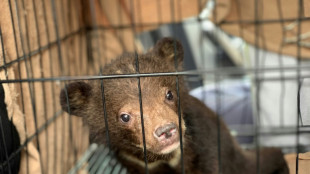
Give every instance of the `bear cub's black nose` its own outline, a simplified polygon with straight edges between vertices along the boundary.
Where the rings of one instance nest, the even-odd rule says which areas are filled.
[[[173,123],[169,123],[171,124],[168,124],[161,126],[155,130],[155,134],[157,137],[158,138],[162,137],[163,135],[166,139],[170,138],[173,134],[174,133],[176,132],[177,126]]]

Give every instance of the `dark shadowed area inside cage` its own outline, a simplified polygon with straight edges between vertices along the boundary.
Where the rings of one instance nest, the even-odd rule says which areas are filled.
[[[60,173],[103,174],[241,174],[310,174],[310,0],[143,0],[0,0],[0,174],[56,174]]]

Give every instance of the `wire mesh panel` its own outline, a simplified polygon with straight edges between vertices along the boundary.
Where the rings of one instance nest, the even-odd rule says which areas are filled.
[[[308,173],[310,144],[310,113],[309,109],[310,55],[310,0],[278,0],[274,1],[206,0],[119,0],[115,1],[103,0],[1,0],[0,8],[0,173],[243,173],[287,173],[286,168],[282,170],[272,163],[278,155],[291,173]],[[174,150],[157,150],[160,138],[174,142],[163,146]],[[245,160],[251,162],[242,165],[232,159],[237,158]],[[170,137],[179,137],[176,142]]]
[[[86,56],[85,31],[81,30],[81,25],[78,19],[80,5],[72,2],[36,1],[1,1],[2,12],[1,19],[1,27],[2,33],[1,37],[2,45],[3,61],[1,66],[3,74],[1,80],[7,80],[11,82],[1,83],[4,86],[8,113],[8,117],[15,125],[19,133],[20,145],[12,155],[8,154],[8,158],[3,161],[4,168],[8,168],[10,159],[16,155],[21,155],[20,166],[20,172],[25,173],[65,173],[77,159],[78,155],[82,153],[87,146],[85,139],[87,135],[87,130],[82,130],[82,123],[74,118],[68,117],[64,117],[61,112],[58,102],[59,91],[63,84],[59,81],[55,80],[45,80],[48,78],[53,78],[66,75],[77,75],[87,71],[83,65]],[[73,127],[80,127],[79,130],[72,131]],[[5,170],[1,172],[7,173],[10,170]],[[75,58],[80,61],[71,61]],[[32,79],[38,79],[37,83]],[[9,137],[6,141],[11,141]]]

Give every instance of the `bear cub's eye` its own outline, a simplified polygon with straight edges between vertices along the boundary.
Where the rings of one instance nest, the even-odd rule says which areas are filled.
[[[173,99],[173,95],[171,91],[167,91],[166,95],[166,99],[171,100]]]
[[[126,123],[130,121],[130,118],[131,116],[127,114],[122,114],[120,117],[123,122]]]

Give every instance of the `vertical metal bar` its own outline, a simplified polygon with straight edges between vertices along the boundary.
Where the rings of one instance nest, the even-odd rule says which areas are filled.
[[[60,8],[59,12],[60,12],[62,17],[60,18],[58,22],[62,25],[59,26],[63,26],[62,29],[63,27],[64,36],[66,36],[68,32],[68,27],[66,26],[67,24],[65,19],[68,18],[69,15],[65,14],[64,15],[65,9],[63,8],[68,7],[69,9],[69,5],[67,3],[66,5],[63,3],[69,2],[69,0],[65,1],[59,1],[59,3],[61,3],[60,7],[56,5],[57,8]],[[67,62],[69,58],[69,55],[67,49],[68,45],[65,42],[67,41],[64,41],[64,43],[63,47],[65,47],[65,51],[63,52],[66,56],[67,58]],[[70,75],[71,69],[71,67],[70,66],[66,66],[66,67],[68,74],[69,75]],[[62,59],[63,63],[66,59]],[[65,73],[64,71],[63,73]]]
[[[218,173],[221,174],[222,174],[222,167],[221,150],[221,128],[220,119],[220,115],[217,115],[217,130],[218,134],[217,138],[218,146],[217,150],[218,154]],[[220,88],[221,88],[219,83],[221,78],[219,74],[216,74],[215,76],[216,100],[216,109],[215,107],[216,113],[220,113],[221,109],[221,95]]]
[[[91,0],[89,1],[90,5],[91,19],[92,23],[92,27],[95,33],[96,38],[92,37],[91,40],[95,39],[96,43],[96,49],[95,51],[97,52],[96,59],[100,65],[99,70],[100,68],[100,75],[102,75],[102,67],[103,65],[101,61],[101,57],[100,44],[99,40],[100,38],[100,31],[99,31],[96,19],[96,8],[94,2],[94,0]],[[100,80],[101,84],[101,91],[103,106],[104,115],[106,134],[108,147],[111,148],[110,141],[107,116],[105,99],[104,90],[104,84],[102,79]],[[104,64],[106,64],[106,56],[103,56],[104,58]],[[103,32],[103,40],[105,39],[104,30]],[[107,46],[103,45],[103,49],[106,49],[106,47]],[[91,42],[92,44],[92,41]],[[105,52],[104,53],[105,55]]]
[[[55,0],[51,0],[52,9],[52,13],[54,25],[56,36],[57,46],[58,54],[58,58],[59,60],[61,73],[60,74],[64,75],[64,70],[63,72],[64,68],[62,58],[61,39],[60,41],[59,36],[59,26],[56,11],[57,13],[56,8],[57,8],[55,2]]]
[[[47,13],[46,7],[45,0],[42,0],[42,5],[44,21],[45,29],[45,33],[47,37],[47,42],[49,43],[51,42],[50,37],[50,33],[47,21],[48,21],[46,11]],[[55,121],[54,126],[54,138],[53,136],[54,142],[54,154],[53,165],[54,173],[56,173],[56,165],[57,153],[56,146],[57,132],[56,134],[57,128],[57,121]],[[56,104],[55,92],[55,88],[52,82],[51,83],[52,100],[54,101],[52,107],[53,113],[56,113],[56,107],[55,102]],[[53,78],[54,76],[53,68],[52,55],[51,49],[50,45],[48,50],[49,54],[49,58],[50,74]]]
[[[181,103],[179,87],[179,76],[176,76],[176,80],[177,98],[178,112],[179,126],[180,148],[181,166],[181,170],[182,174],[185,174],[184,158],[183,145],[182,125],[182,120],[181,107]],[[175,7],[174,0],[170,0],[171,11],[171,15],[173,26],[172,25],[173,32],[171,32],[175,35],[176,31],[175,33],[176,28],[175,23]],[[173,42],[174,50],[174,55],[175,71],[178,72],[178,65],[179,63],[176,56],[177,51],[176,48],[176,41]]]
[[[69,119],[69,123],[70,139],[71,144],[73,147],[73,149],[71,151],[73,152],[74,164],[78,159],[78,148],[79,142],[78,144],[76,140],[75,142],[73,138],[77,139],[77,137],[76,135],[81,135],[80,137],[81,139],[83,134],[79,132],[83,132],[84,131],[80,128],[79,127],[77,131],[73,131],[73,124],[72,118],[70,115]],[[73,15],[69,15],[71,18],[74,14],[73,12],[74,10],[78,10],[78,7],[77,7],[80,2],[78,3],[76,3],[76,1],[69,0],[68,3],[68,7]],[[77,66],[73,67],[74,71],[74,75],[79,75],[79,73],[81,70],[82,69],[77,69]],[[75,56],[80,63],[81,65],[81,54],[78,56],[73,55]],[[76,52],[76,48],[75,44],[72,45],[74,45],[73,49],[74,53]],[[79,23],[80,21],[78,15],[74,16],[78,19],[78,25]],[[77,39],[80,34],[75,37],[74,40],[78,40]],[[76,132],[75,137],[74,136],[73,132]],[[78,26],[79,30],[81,30],[82,29]],[[78,49],[81,51],[82,49],[83,48]],[[73,123],[78,123],[76,121]],[[74,19],[70,19],[68,20],[72,20]],[[74,126],[78,126],[76,124]],[[81,42],[78,43],[81,44]],[[70,32],[72,32],[71,30]]]
[[[66,83],[64,89],[65,93],[67,106],[67,111],[69,115],[70,118],[71,116],[70,104],[67,90],[67,86]],[[72,132],[71,132],[70,136],[71,144],[73,140],[72,139]],[[72,126],[70,123],[69,125],[71,129],[70,131],[73,131],[72,130]],[[75,158],[77,158],[76,156]]]
[[[255,129],[255,136],[256,156],[256,173],[259,174],[260,172],[260,152],[259,141],[260,131],[259,133],[260,125],[260,94],[259,96],[260,89],[259,72],[258,70],[260,66],[259,63],[259,52],[258,48],[259,44],[259,24],[258,19],[259,21],[258,14],[258,0],[255,0],[254,5],[255,9],[254,13],[255,17],[255,59],[255,72],[254,76],[256,88],[255,92],[256,104],[256,108],[254,108],[254,115],[256,116]]]
[[[149,173],[148,166],[147,154],[146,141],[145,137],[144,122],[142,100],[142,94],[140,81],[140,77],[137,77],[138,82],[139,98],[140,109],[141,119],[142,134],[143,142],[144,157],[145,165],[145,173],[147,174]],[[133,36],[134,38],[136,35],[135,12],[133,11],[135,11],[134,7],[133,0],[130,0],[130,8],[132,13],[131,13],[130,17],[131,17]],[[136,51],[137,49],[135,43],[132,44],[134,44],[135,52],[136,70],[136,71],[139,75],[139,60],[138,55]]]
[[[301,20],[303,12],[303,2],[304,1],[300,0],[298,2],[298,16],[297,23],[298,21],[297,30],[297,34],[296,36],[297,40],[296,44],[297,48],[297,82],[298,86],[297,105],[297,111],[296,136],[296,148],[297,152],[296,159],[296,174],[300,173],[299,172],[299,153],[300,151],[299,142],[300,144],[299,139],[300,135],[299,126],[301,114],[300,109],[300,93],[301,85],[302,81],[300,80],[301,72],[300,68],[301,62],[301,47],[299,44],[301,40]]]
[[[0,130],[2,134],[1,137],[2,135],[2,139],[1,141],[0,139],[0,144],[2,140],[4,146],[5,157],[7,162],[8,170],[9,174],[11,174],[11,168],[9,158],[7,149],[6,144],[4,132],[3,128],[2,119],[1,117],[3,116],[0,116]]]
[[[9,163],[9,159],[7,154],[6,145],[5,147],[6,142],[5,144],[4,134],[3,127],[1,119],[1,114],[0,117],[0,128],[2,133],[3,139],[2,141],[4,145],[6,156],[9,170],[10,168]],[[0,28],[0,37],[2,49],[3,58],[5,55],[4,48],[2,38],[2,34],[1,25]],[[4,170],[2,166],[2,164],[0,164],[0,170],[1,174],[3,169]],[[1,139],[0,141],[0,146],[1,144]],[[5,65],[5,69],[6,71],[6,67]]]
[[[107,109],[106,106],[105,96],[104,89],[104,82],[102,78],[101,81],[101,91],[103,107],[104,117],[106,133],[106,137],[107,141],[106,144],[107,144],[109,149],[111,149],[110,138],[109,132],[108,117],[106,109]],[[103,57],[102,58],[99,50],[98,50],[99,46],[100,45],[97,45],[98,55],[99,55],[99,59],[104,58],[104,66],[105,64],[106,65],[108,57],[105,51],[102,53],[104,54]],[[92,14],[93,20],[93,24],[96,28],[96,32],[99,33],[101,32],[98,29],[97,24],[95,20],[96,19],[95,16],[96,14]],[[102,31],[103,39],[102,37],[103,43],[103,49],[106,50],[107,48],[106,42],[105,44],[106,39],[104,31]],[[101,65],[100,70],[100,75],[102,75],[102,67],[103,65]],[[98,43],[99,43],[99,37],[98,35],[97,42]],[[105,7],[103,6],[101,6],[101,8]],[[93,12],[95,13],[95,11],[91,11]],[[92,8],[96,9],[93,7],[92,7]],[[121,13],[118,14],[121,15]],[[100,2],[99,0],[97,1]],[[93,4],[92,6],[94,6]]]
[[[61,41],[59,38],[59,26],[56,11],[57,13],[56,8],[55,0],[51,0],[52,9],[52,13],[54,24],[55,31],[56,35],[57,46],[58,56],[60,67],[60,74],[63,75],[64,75],[64,68],[62,56]],[[65,140],[61,139],[61,153],[63,154],[64,150],[64,141]],[[63,157],[65,155],[62,155],[61,156],[61,164],[64,164]],[[65,125],[63,122],[62,125],[63,123],[62,130],[66,130]],[[60,170],[62,173],[63,169],[63,165],[60,166]]]
[[[85,67],[86,69],[86,73],[87,71],[87,65],[84,65],[83,67],[83,48],[86,48],[84,47],[83,46],[83,38],[87,37],[86,36],[85,32],[82,32],[82,34],[80,34],[79,49],[79,59],[80,65],[78,72],[79,75],[84,75],[85,72],[79,71],[80,70],[84,69],[82,68]],[[78,14],[79,14],[78,19],[81,19],[83,14],[82,12],[82,8],[81,3],[76,3],[79,4],[77,9],[76,7],[76,9]],[[84,130],[82,129],[80,129],[80,131],[79,135],[83,135],[80,138],[81,142],[77,143],[80,144],[85,144],[83,140],[85,139],[84,136],[85,138]],[[85,30],[83,29],[84,27],[82,23],[81,25],[81,20],[78,20],[78,24],[80,29]],[[81,127],[83,127],[83,122],[81,122]],[[78,148],[83,149],[81,146]],[[74,0],[73,2],[75,2]]]
[[[149,173],[148,168],[147,154],[146,143],[145,135],[144,124],[143,110],[142,99],[142,94],[141,90],[140,77],[137,78],[138,82],[139,98],[140,111],[141,115],[141,121],[143,142],[144,154],[145,166],[145,170],[146,174],[148,174]],[[139,72],[139,66],[138,55],[135,51],[136,65],[136,70],[138,74]]]
[[[6,57],[4,45],[3,41],[2,30],[1,25],[0,27],[0,38],[2,50],[3,62],[4,69],[6,78],[8,81],[8,74],[6,61]]]
[[[121,10],[121,4],[120,0],[118,0],[117,8],[118,14],[118,20],[119,22],[117,26],[118,26],[117,28],[117,37],[118,37],[122,47],[122,50],[123,52],[128,51],[127,48],[124,43],[124,31],[122,30],[125,30],[120,28],[122,27],[118,27],[121,26],[123,23],[123,18],[122,16],[123,14]]]
[[[238,22],[239,28],[239,32],[240,38],[244,38],[244,34],[242,25],[243,17],[241,12],[242,8],[238,8],[237,12],[238,18],[239,19]],[[236,0],[237,7],[241,7],[240,1],[242,0]]]
[[[105,55],[102,57],[106,60],[104,60],[104,64],[102,64],[101,59],[102,59],[101,54],[99,41],[100,37],[98,26],[96,20],[96,10],[94,2],[94,0],[90,0],[89,2],[90,4],[90,8],[93,31],[94,29],[96,33],[96,38],[95,36],[96,42],[96,50],[98,54],[97,55],[97,59],[96,59],[100,65],[99,70],[100,68],[100,75],[102,75],[102,66],[107,63],[106,62],[107,56]],[[109,129],[107,116],[105,99],[104,88],[104,83],[103,79],[100,80],[101,84],[101,89],[102,101],[103,105],[104,117],[106,133],[108,147],[111,148],[110,142]],[[103,40],[105,40],[105,34],[103,31]],[[107,48],[105,44],[104,43],[103,47],[105,50]],[[93,39],[92,37],[91,39]]]
[[[12,9],[11,1],[9,0],[8,0],[10,11],[12,26],[15,46],[16,54],[16,59],[18,59],[19,55],[19,50],[17,44],[17,39],[16,35],[15,22],[13,14]],[[22,108],[22,112],[25,113],[24,96],[23,87],[22,89],[22,84],[20,81],[20,92]],[[26,170],[27,174],[29,174],[29,161],[28,150],[28,146],[25,147],[26,157]],[[25,137],[25,140],[29,139],[28,138],[28,133],[27,129],[26,122],[24,122]],[[18,62],[18,73],[20,79],[21,77],[21,64],[19,60]],[[26,120],[25,115],[26,114],[23,114],[24,120]],[[18,16],[18,12],[16,12],[17,14]],[[23,57],[25,58],[25,54]]]
[[[186,174],[185,173],[184,158],[183,153],[184,155],[183,146],[184,148],[183,143],[182,126],[182,122],[181,105],[181,101],[179,86],[179,76],[176,76],[176,81],[177,97],[178,113],[179,124],[179,128],[180,132],[179,130],[180,144],[181,160],[181,170],[182,174]]]
[[[217,121],[216,119],[217,129],[217,133],[218,133],[217,137],[218,149],[217,147],[218,161],[218,173],[221,174],[222,174],[222,170],[221,147],[221,130],[220,117],[221,116],[217,115]],[[220,88],[221,88],[219,83],[221,79],[221,75],[219,74],[215,74],[215,79],[214,79],[216,94],[216,103],[215,107],[216,113],[220,113],[221,107],[221,95]],[[214,8],[213,13],[213,20],[216,21],[217,21],[217,8]],[[219,47],[216,50],[216,57],[222,56],[220,52],[218,51]],[[219,62],[220,63],[216,65],[218,66],[222,66],[222,62]],[[215,28],[215,35],[218,31],[218,28]],[[214,0],[214,4],[217,4],[216,0]]]
[[[28,84],[30,96],[31,96],[31,102],[33,113],[34,120],[36,132],[35,133],[37,140],[37,149],[39,153],[40,161],[40,167],[43,174],[42,156],[41,155],[40,146],[39,142],[40,142],[37,130],[38,130],[37,116],[36,111],[36,106],[35,97],[33,92],[34,88],[34,84],[29,82]],[[19,15],[19,8],[17,2],[17,0],[15,0],[15,7],[17,14],[17,21],[18,23],[21,41],[22,51],[24,56],[25,66],[27,77],[28,78],[30,78],[29,71],[27,64],[27,61],[25,49],[23,43],[24,43],[24,39],[22,33]],[[31,58],[30,51],[30,46],[29,39],[28,26],[27,22],[28,22],[26,15],[26,13],[24,13],[25,26],[26,42],[28,49],[28,55],[27,57]],[[31,59],[29,63],[30,67],[30,71],[33,72],[32,70]],[[25,9],[24,0],[22,1],[22,5],[23,9]]]
[[[205,58],[203,40],[204,42],[204,31],[202,30],[203,24],[202,26],[203,19],[200,18],[200,16],[197,17],[197,22],[198,22],[201,29],[199,33],[199,41],[200,59],[200,65],[203,65],[201,66],[196,66],[200,69],[205,69]],[[202,73],[199,74],[200,82],[201,83],[199,83],[203,90],[202,91],[202,101],[205,102],[206,102],[207,98],[206,97],[206,93],[204,91],[204,85],[205,75]],[[202,0],[197,0],[198,6],[198,11],[201,12],[203,8],[202,5]]]
[[[32,6],[34,11],[35,23],[36,30],[37,42],[39,49],[40,68],[41,70],[41,78],[44,78],[43,69],[43,60],[41,46],[42,48],[40,35],[37,16],[35,1],[33,0],[32,1]],[[45,121],[46,123],[48,119],[48,117],[47,119],[46,98],[46,93],[44,85],[44,82],[41,82],[41,86],[43,94],[43,113]],[[45,140],[46,146],[46,173],[48,173],[49,157],[49,150],[48,135],[48,129],[46,129],[45,132],[45,136],[46,136]]]
[[[267,50],[266,45],[265,39],[264,35],[265,37],[264,31],[259,23],[256,25],[259,31],[258,31],[260,39],[261,37],[262,48],[263,50]],[[263,11],[263,8],[257,9],[260,7],[259,4],[260,3],[262,7],[264,6],[264,1],[259,1],[256,5],[258,6],[255,6],[255,10],[256,8],[257,10],[257,21],[261,21],[260,16],[259,18],[260,14],[258,13],[263,13],[260,11]],[[266,59],[266,54],[268,53],[264,52],[261,52],[261,60],[260,67],[261,65],[263,69],[264,68]],[[261,74],[262,74],[260,78],[263,79],[260,81],[263,81],[264,76],[265,72],[264,70]],[[259,41],[260,41],[258,38],[258,47],[259,45]]]
[[[281,68],[280,69],[281,89],[279,101],[280,101],[279,113],[280,115],[280,127],[284,127],[284,120],[285,116],[284,107],[284,103],[286,87],[284,80],[283,62],[283,55],[282,57],[283,46],[284,44],[282,40],[281,46],[280,44],[279,52],[278,61]],[[281,0],[277,0],[278,12],[281,24],[282,30],[282,34],[283,40],[286,35],[286,30],[283,28],[285,28],[284,23],[283,15],[282,6]]]
[[[77,156],[77,154],[75,153],[77,150],[76,145],[73,140],[73,135],[72,122],[72,118],[70,115],[68,118],[69,139],[70,147],[72,148],[68,148],[68,146],[65,146],[68,151],[66,152],[69,154],[65,155],[64,155],[67,159],[63,161],[68,161],[68,159],[70,156],[72,151],[73,151],[73,155],[76,162]],[[65,7],[67,7],[67,11],[70,7],[70,2],[69,0],[67,1],[60,1],[63,3],[67,3],[66,5],[62,4],[61,7],[62,16],[64,16],[61,21],[63,26],[65,26],[64,29],[65,36],[66,35],[71,31],[68,32],[66,25],[65,17],[71,17],[71,15],[69,15],[63,14],[66,12],[64,8]],[[70,64],[70,56],[68,51],[65,51],[67,59],[67,64],[71,65]],[[70,66],[66,66],[68,74],[71,75],[71,68]],[[66,122],[66,117],[62,117],[63,121],[63,124],[67,123]],[[68,50],[68,45],[66,44],[62,45],[67,49],[64,50]],[[64,145],[66,145],[67,144],[65,140],[67,139],[64,139]],[[64,173],[67,171],[61,171]],[[68,105],[70,108],[69,104]],[[63,160],[63,155],[62,158]],[[71,20],[70,18],[69,20]]]
[[[2,136],[2,140],[0,140],[0,145],[2,144],[1,141],[3,142],[3,146],[5,154],[5,157],[7,162],[8,170],[9,174],[11,174],[11,168],[9,159],[8,152],[6,145],[5,137],[2,121],[2,117],[5,117],[5,114],[4,116],[0,115],[0,131],[2,135],[0,136]],[[7,74],[6,63],[5,58],[5,54],[3,41],[2,30],[1,25],[0,28],[0,38],[2,50],[3,59],[4,67],[5,67],[6,79],[8,79]],[[1,81],[0,84],[1,85],[2,85]],[[3,100],[5,99],[0,99]],[[4,94],[3,95],[4,97]]]
[[[79,58],[80,66],[78,71],[76,71],[80,74],[78,75],[82,75],[80,70],[83,68],[83,63],[82,65],[83,60],[83,56],[82,58],[83,52],[83,41],[82,43],[83,34],[84,34],[86,33],[81,32],[82,34],[80,34],[79,49]],[[78,14],[80,15],[76,17],[79,19],[81,19],[83,14],[81,13],[82,11],[81,3],[77,3],[75,4],[79,4],[77,8],[76,7],[77,14]],[[82,27],[83,24],[81,24],[81,20],[78,20],[78,24],[80,29],[82,29],[83,25]],[[73,2],[75,2],[74,0]]]
[[[98,36],[96,37],[97,43],[97,48],[99,57],[98,55],[99,60],[104,59],[99,70],[99,72],[102,66],[107,64],[107,61],[108,57],[106,52],[108,51],[103,51],[102,56],[101,58],[101,53],[99,47],[100,49],[100,40],[98,40],[102,37],[101,42],[102,40],[102,50],[107,50],[108,48],[106,42],[107,39],[106,39],[104,30],[99,30],[99,29],[95,16],[96,15],[95,10],[96,8],[92,7],[95,9],[92,12],[94,16],[93,26],[95,27],[95,32],[97,32]],[[112,35],[113,34],[113,30],[112,29],[108,29],[110,28],[109,24],[110,26],[109,22],[107,22],[106,27],[105,25],[103,26],[107,28],[106,30]],[[102,8],[105,6],[101,6],[101,2],[100,0],[96,0],[98,1],[97,5],[99,5],[101,9],[101,15],[105,15],[105,13],[103,13],[104,9]],[[108,16],[105,16],[106,20],[108,21]],[[118,38],[116,34],[116,31],[115,33],[115,37]],[[120,39],[119,42],[121,43]],[[101,35],[102,32],[102,36]]]
[[[105,99],[104,86],[103,79],[101,79],[101,89],[102,99],[103,105],[104,117],[106,132],[107,142],[106,142],[109,148],[110,149],[111,149],[110,138],[109,133],[109,129],[107,116],[106,105]],[[99,71],[101,71],[100,74],[101,76],[102,74],[102,70]]]
[[[64,7],[68,7],[65,3],[69,1],[58,1],[60,4],[61,5],[57,7],[60,8],[60,13],[62,17],[61,17],[58,22],[62,25],[64,35],[68,34],[67,33],[67,24],[65,20],[68,16],[69,15],[64,14],[65,10]],[[61,173],[65,173],[66,167],[64,164],[64,162],[68,160],[69,153],[70,151],[68,148],[67,138],[63,138],[62,141],[62,154],[65,154],[66,151],[66,153],[66,155],[61,155],[61,166],[62,168]],[[62,124],[68,126],[69,134],[69,139],[72,140],[72,131],[71,116],[69,116],[68,119],[69,123],[67,125],[67,122],[66,117],[62,117]],[[62,46],[64,47],[64,51],[62,52],[66,57],[66,59],[63,59],[63,64],[67,59],[67,64],[68,62],[69,57],[67,49],[68,48],[66,42],[64,41]],[[63,72],[69,75],[71,75],[71,70],[70,66],[66,66],[66,72]],[[67,129],[63,129],[63,133],[65,131],[67,131]],[[69,150],[67,151],[65,150]]]
[[[103,65],[101,61],[101,54],[100,49],[98,49],[100,46],[99,37],[100,39],[99,35],[100,36],[97,23],[96,20],[96,10],[94,2],[94,0],[89,0],[90,9],[91,15],[92,27],[95,32],[96,47],[97,57],[96,56],[97,63],[101,64],[99,66],[99,70]],[[93,40],[93,37],[90,39]],[[104,63],[106,63],[105,61]],[[92,41],[91,42],[92,44]]]

